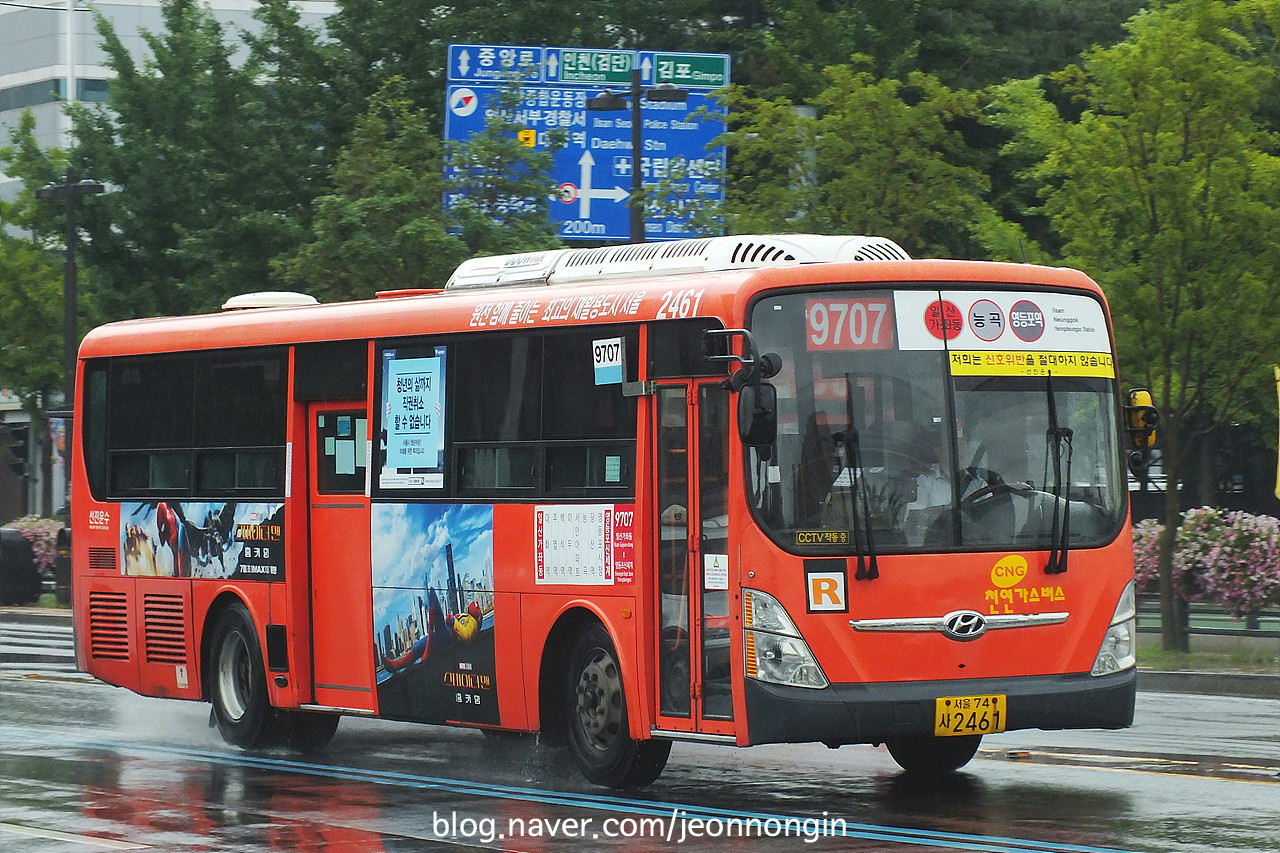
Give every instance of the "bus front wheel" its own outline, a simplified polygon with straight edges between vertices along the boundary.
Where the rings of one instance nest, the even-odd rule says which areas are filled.
[[[939,737],[925,735],[904,737],[888,740],[886,745],[892,757],[907,773],[916,774],[931,773],[935,774],[952,772],[966,765],[976,753],[982,739],[982,735]]]
[[[656,740],[637,741],[630,736],[623,681],[612,641],[602,626],[594,623],[582,632],[570,655],[566,681],[566,703],[568,711],[569,745],[575,760],[584,776],[594,784],[616,788],[632,788],[644,786],[656,779],[665,766],[671,746],[670,741]]]
[[[217,623],[211,648],[210,667],[210,697],[217,726],[224,741],[243,748],[251,748],[263,745],[271,739],[275,713],[268,702],[265,670],[256,631],[249,613],[242,603],[236,601],[224,611]]]

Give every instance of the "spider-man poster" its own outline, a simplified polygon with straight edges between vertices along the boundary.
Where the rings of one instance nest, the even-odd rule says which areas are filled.
[[[430,722],[456,721],[499,724],[494,644],[493,545],[493,507],[491,505],[375,504],[373,515],[373,622],[379,711],[385,717]]]
[[[121,508],[121,563],[124,575],[137,576],[233,578],[272,581],[283,580],[283,505],[278,503],[198,502],[161,502],[124,503]]]

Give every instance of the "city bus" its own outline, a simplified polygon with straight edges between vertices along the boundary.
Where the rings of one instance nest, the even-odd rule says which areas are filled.
[[[216,314],[121,321],[89,332],[79,350],[72,484],[75,637],[80,670],[143,695],[209,702],[221,736],[238,747],[324,747],[344,714],[530,734],[568,750],[588,781],[613,788],[650,784],[664,769],[673,742],[882,744],[908,773],[947,773],[968,763],[985,735],[1018,729],[1118,728],[1131,725],[1135,695],[1135,614],[1125,461],[1149,440],[1155,412],[1121,395],[1105,298],[1081,272],[1018,264],[916,259],[885,238],[777,234],[568,249],[467,260],[441,289],[401,290],[339,305],[259,294]]]

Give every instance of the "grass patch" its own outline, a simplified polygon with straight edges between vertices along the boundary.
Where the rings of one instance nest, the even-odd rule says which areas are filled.
[[[1167,651],[1155,645],[1140,645],[1137,652],[1137,660],[1140,667],[1164,671],[1241,672],[1280,675],[1280,656],[1271,648],[1241,648],[1218,652],[1208,651],[1197,651],[1185,652]]]

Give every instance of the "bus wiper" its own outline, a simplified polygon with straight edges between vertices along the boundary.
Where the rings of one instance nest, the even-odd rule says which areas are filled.
[[[859,501],[859,489],[866,490],[862,475],[862,463],[859,434],[855,422],[852,393],[853,385],[851,376],[846,373],[846,412],[848,420],[846,429],[835,437],[845,446],[845,460],[850,472],[849,508],[857,565],[855,580],[873,580],[879,577],[869,497],[865,492]],[[866,543],[866,557],[863,550],[859,527],[865,527]],[[863,525],[859,525],[858,510],[861,504]]]
[[[1051,549],[1045,569],[1046,574],[1064,574],[1068,567],[1069,520],[1070,500],[1069,496],[1072,452],[1072,430],[1059,424],[1051,373],[1046,377],[1047,402],[1049,423],[1046,435],[1047,448],[1051,450],[1053,462],[1053,515],[1050,539]],[[1059,534],[1059,512],[1061,508],[1061,534]],[[1064,455],[1065,459],[1065,490],[1063,475]]]

